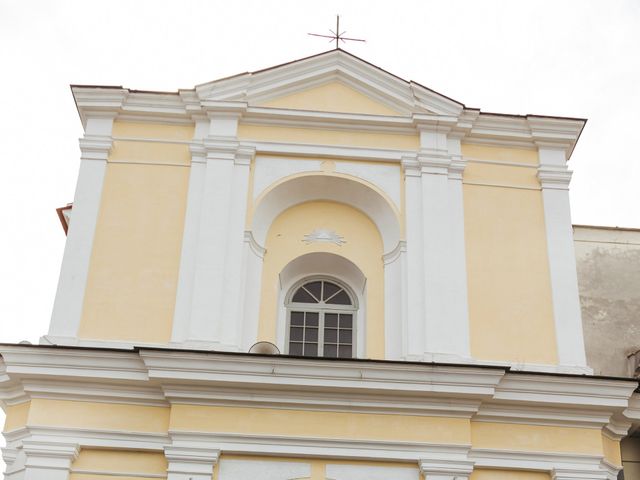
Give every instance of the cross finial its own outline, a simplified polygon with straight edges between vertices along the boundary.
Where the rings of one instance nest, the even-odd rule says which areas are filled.
[[[331,35],[325,35],[312,33],[308,33],[308,35],[326,38],[330,38],[330,41],[335,41],[336,49],[339,48],[339,43],[341,40],[344,44],[347,41],[352,41],[365,42],[365,40],[363,39],[344,37],[346,31],[340,32],[340,24],[339,15],[336,15],[336,30],[334,31],[330,29]]]

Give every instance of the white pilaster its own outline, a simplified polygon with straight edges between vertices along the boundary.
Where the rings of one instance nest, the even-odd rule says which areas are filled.
[[[46,340],[53,343],[73,343],[77,335],[80,323],[94,237],[99,211],[107,160],[112,144],[111,136],[114,114],[102,113],[87,117],[84,137],[79,141],[81,152],[81,162],[73,205],[73,220],[69,226],[49,332]]]
[[[421,148],[418,158],[421,166],[424,264],[425,352],[425,359],[436,361],[459,361],[469,359],[469,336],[464,235],[464,221],[462,197],[462,172],[465,166],[461,158],[459,140],[446,138],[450,128],[447,122],[430,121],[418,126],[421,133]]]
[[[240,146],[235,154],[232,178],[232,184],[227,232],[224,272],[224,284],[222,310],[222,314],[220,326],[220,340],[222,344],[231,345],[238,349],[242,350],[242,337],[245,300],[246,258],[244,258],[245,236],[244,230],[247,207],[247,200],[249,185],[250,165],[255,155],[255,148]]]
[[[204,183],[206,172],[206,153],[203,143],[203,138],[208,134],[209,120],[205,118],[196,118],[196,125],[193,142],[190,146],[191,156],[190,174],[183,237],[181,249],[181,256],[171,342],[179,344],[185,342],[189,334],[190,320],[191,316],[193,288],[197,261],[197,248],[204,190]]]
[[[406,242],[400,241],[395,249],[383,256],[384,268],[384,290],[385,312],[385,358],[391,360],[403,360],[406,349],[407,316],[406,301]]]
[[[72,462],[76,459],[79,452],[79,445],[70,443],[54,443],[25,440],[23,443],[23,450],[25,457],[23,480],[68,480]]]
[[[208,348],[240,350],[242,341],[241,334],[243,272],[242,264],[249,167],[254,151],[240,146],[236,137],[238,121],[246,104],[231,102],[213,102],[204,106],[208,111],[208,131],[201,143],[201,150],[195,144],[191,152],[198,151],[194,158],[199,160],[203,153],[206,160],[203,166],[196,166],[192,173],[183,246],[181,272],[177,298],[173,335],[173,342],[183,342]]]
[[[422,195],[421,166],[415,157],[403,157],[402,162],[405,184],[406,256],[406,327],[404,331],[405,343],[405,357],[409,360],[422,360],[425,349],[424,292],[424,275],[423,216],[422,212],[423,206]]]
[[[558,355],[559,366],[576,367],[583,367],[587,370],[580,306],[568,189],[572,173],[567,168],[564,148],[541,147],[539,149],[540,165],[538,175],[542,188],[548,257],[550,273]]]
[[[254,343],[258,341],[258,332],[260,296],[263,261],[265,249],[256,242],[251,231],[246,231],[244,234],[243,269],[245,277],[243,290],[245,296],[243,304],[243,318],[241,335],[242,341],[242,350],[247,351]]]
[[[217,464],[220,454],[218,449],[195,446],[169,446],[165,448],[165,456],[168,462],[167,475],[167,480],[212,480],[213,468]]]

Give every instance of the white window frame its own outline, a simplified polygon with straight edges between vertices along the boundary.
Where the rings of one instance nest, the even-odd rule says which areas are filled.
[[[337,278],[324,275],[307,276],[296,282],[289,290],[285,298],[285,309],[286,315],[284,352],[289,355],[289,341],[291,326],[291,311],[316,312],[319,314],[318,328],[318,356],[308,358],[330,358],[339,359],[342,357],[324,357],[324,313],[343,313],[352,315],[352,340],[351,344],[352,356],[349,358],[356,358],[358,352],[357,348],[358,338],[358,297],[349,285]],[[318,304],[298,303],[292,302],[292,298],[299,288],[306,284],[315,281],[323,281],[335,284],[342,288],[348,295],[352,303],[351,305]]]

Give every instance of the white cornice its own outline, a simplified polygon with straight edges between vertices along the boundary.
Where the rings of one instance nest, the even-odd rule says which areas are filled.
[[[159,349],[116,351],[88,348],[52,348],[4,344],[0,349],[3,361],[0,365],[0,402],[6,405],[42,398],[163,406],[176,403],[206,405],[237,405],[256,407],[457,417],[481,421],[600,428],[607,427],[611,435],[622,435],[631,422],[638,422],[638,399],[629,400],[638,382],[585,376],[515,373],[499,368],[399,362],[338,361],[269,356]]]

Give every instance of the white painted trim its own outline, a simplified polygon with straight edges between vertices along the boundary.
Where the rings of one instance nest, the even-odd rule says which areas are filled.
[[[77,337],[81,319],[93,245],[94,236],[98,218],[108,156],[112,145],[110,137],[113,123],[113,116],[86,117],[85,124],[85,136],[80,140],[81,158],[80,169],[74,199],[74,221],[69,226],[55,300],[48,334],[53,337],[60,336]]]
[[[541,166],[538,174],[542,187],[548,258],[549,265],[558,358],[559,365],[587,367],[578,287],[577,274],[569,200],[568,187],[570,176],[565,164],[565,151],[560,149],[541,148],[539,152]]]

